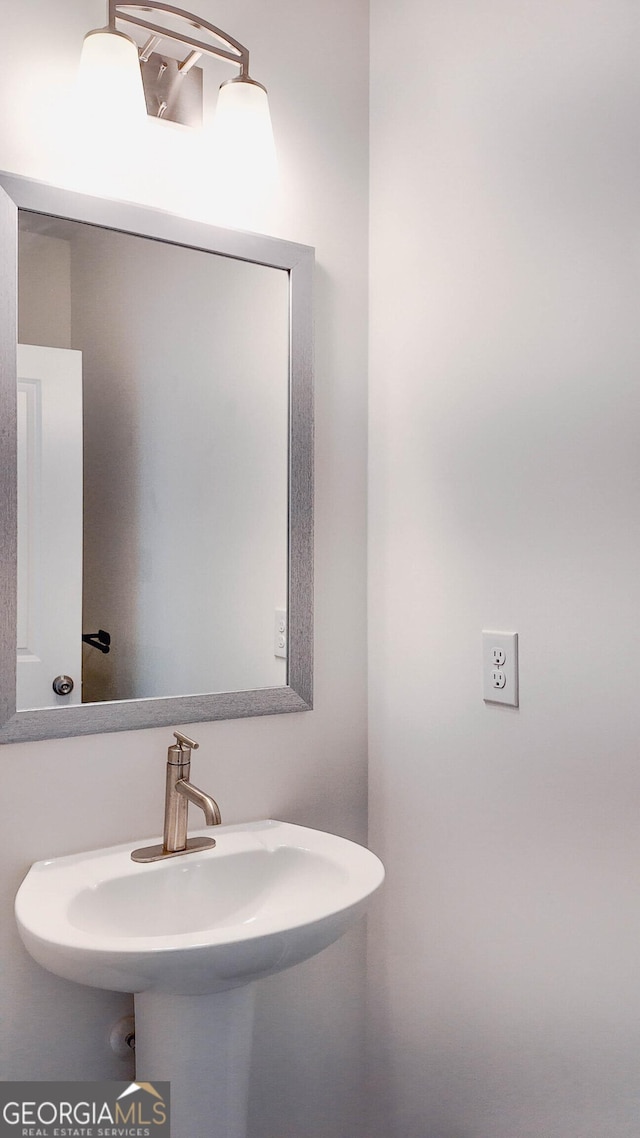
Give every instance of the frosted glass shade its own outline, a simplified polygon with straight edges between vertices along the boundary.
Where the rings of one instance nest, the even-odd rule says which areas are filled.
[[[77,97],[84,114],[106,122],[125,123],[133,121],[142,122],[146,113],[146,108],[137,45],[130,37],[108,28],[90,31],[84,38],[78,77]]]
[[[262,86],[248,79],[240,78],[223,83],[219,92],[214,127],[214,150],[216,161],[222,170],[227,165],[232,166],[236,174],[271,182],[276,173],[276,155],[267,94]]]

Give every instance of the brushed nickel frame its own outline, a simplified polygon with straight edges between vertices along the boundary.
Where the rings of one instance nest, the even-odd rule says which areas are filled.
[[[0,506],[0,743],[81,735],[309,710],[313,704],[313,435],[312,324],[312,289],[314,257],[313,248],[265,236],[210,226],[145,207],[78,194],[10,174],[0,173],[0,467],[4,473]],[[16,425],[17,254],[18,212],[20,208],[185,246],[288,271],[290,288],[288,610],[289,641],[286,686],[200,695],[138,699],[21,711],[15,710],[16,638]]]

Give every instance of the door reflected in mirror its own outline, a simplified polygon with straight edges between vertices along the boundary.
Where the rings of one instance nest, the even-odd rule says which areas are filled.
[[[287,683],[286,654],[279,649],[277,615],[288,606],[289,274],[285,270],[115,230],[19,210],[19,382],[19,458],[18,709],[281,687]],[[59,676],[73,678],[71,694],[55,695],[52,684]]]

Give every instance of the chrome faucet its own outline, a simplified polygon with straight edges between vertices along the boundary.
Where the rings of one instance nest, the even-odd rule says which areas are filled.
[[[167,761],[163,844],[134,850],[130,856],[137,862],[149,862],[214,847],[215,839],[205,837],[187,838],[188,803],[192,802],[203,810],[206,824],[210,826],[221,824],[221,814],[216,801],[189,781],[191,754],[192,749],[197,749],[199,744],[178,732],[173,732],[178,744],[169,745]]]

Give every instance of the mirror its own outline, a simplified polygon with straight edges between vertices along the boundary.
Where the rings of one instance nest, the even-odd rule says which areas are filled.
[[[10,584],[1,630],[3,697],[0,742],[300,710],[312,706],[312,595],[311,248],[274,239],[211,227],[140,207],[85,197],[8,175],[0,175],[0,321],[3,470],[13,473],[1,517],[4,580]]]

